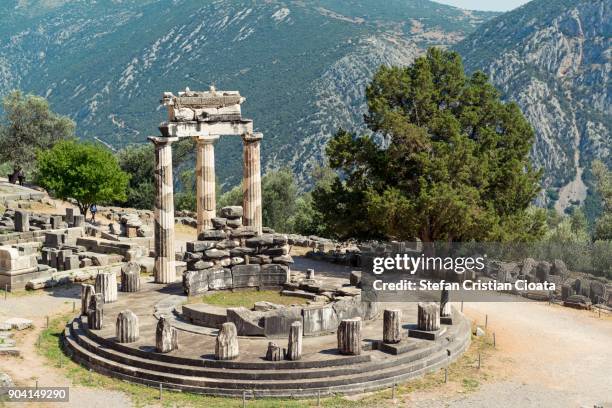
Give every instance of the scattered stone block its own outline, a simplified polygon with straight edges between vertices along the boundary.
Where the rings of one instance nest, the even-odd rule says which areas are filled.
[[[21,330],[25,330],[31,327],[32,327],[33,323],[32,320],[28,319],[15,317],[16,318],[10,318],[5,321],[6,325],[10,325],[11,329],[21,331]]]
[[[243,307],[227,308],[227,321],[234,324],[238,334],[242,336],[264,336],[264,331],[263,325],[264,315],[260,312],[255,312]]]
[[[361,271],[351,271],[350,276],[350,283],[351,285],[356,287],[359,288],[361,287]]]
[[[64,259],[64,270],[69,270],[78,269],[80,266],[80,261],[78,255],[70,255]]]
[[[25,211],[17,210],[19,211],[15,211],[14,223],[16,232],[28,232],[30,229],[29,214]]]

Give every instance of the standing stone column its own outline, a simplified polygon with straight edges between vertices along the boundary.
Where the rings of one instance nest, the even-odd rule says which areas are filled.
[[[156,330],[156,351],[162,353],[166,353],[178,349],[178,337],[177,330],[173,327],[172,327],[170,322],[165,316],[161,316],[157,323]]]
[[[156,196],[154,213],[155,219],[155,251],[156,255],[154,269],[155,283],[173,283],[176,279],[174,237],[174,213],[173,190],[172,163],[172,154],[171,143],[179,139],[177,138],[163,137],[148,137],[155,144],[155,174]]]
[[[215,358],[218,360],[231,360],[237,358],[239,355],[239,347],[236,326],[231,322],[227,322],[222,324],[220,331],[216,339],[215,348]]]
[[[423,302],[418,304],[418,329],[425,331],[436,331],[440,329],[440,314],[439,305],[435,303],[431,302]]]
[[[82,284],[81,289],[81,315],[87,315],[87,311],[89,307],[91,300],[92,297],[95,293],[94,286],[89,284]]]
[[[243,217],[243,225],[253,227],[260,235],[262,231],[262,210],[261,187],[260,150],[260,142],[263,137],[263,133],[254,133],[252,134],[245,134],[242,136],[243,140],[243,208],[244,212]]]
[[[196,180],[197,214],[197,230],[198,234],[204,230],[213,228],[211,220],[216,216],[215,171],[214,142],[218,139],[218,135],[213,137],[197,138],[196,163]]]
[[[398,343],[401,339],[401,329],[400,331],[401,323],[401,311],[396,309],[392,310],[386,309],[383,314],[383,343]]]
[[[116,335],[118,343],[131,343],[137,341],[139,336],[139,321],[138,316],[128,309],[119,313],[117,317],[116,324]]]
[[[299,360],[302,354],[302,347],[303,327],[301,322],[297,321],[291,324],[289,333],[287,353],[287,359],[292,361]]]
[[[355,318],[342,320],[338,328],[337,335],[338,345],[338,349],[341,354],[350,355],[361,355],[361,318]]]
[[[96,294],[92,295],[88,309],[87,313],[87,317],[88,325],[89,329],[99,330],[102,328],[103,318],[103,306],[104,302],[101,294]]]
[[[121,291],[126,292],[138,292],[140,287],[140,265],[135,262],[129,262],[121,267]]]
[[[117,301],[117,285],[116,276],[114,272],[99,272],[96,277],[95,284],[95,292],[102,295],[102,299],[104,303],[111,303]]]
[[[447,317],[451,316],[451,305],[449,301],[449,292],[447,289],[443,289],[441,293],[440,310],[440,316],[443,317]]]

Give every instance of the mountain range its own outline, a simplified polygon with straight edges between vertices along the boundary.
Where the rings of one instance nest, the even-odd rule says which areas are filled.
[[[545,206],[556,202],[559,210],[584,199],[589,181],[588,162],[597,157],[610,161],[610,23],[610,0],[535,0],[509,13],[469,11],[424,0],[221,0],[202,2],[185,0],[6,0],[0,6],[0,95],[16,88],[48,97],[53,109],[75,119],[79,136],[88,139],[98,138],[118,148],[134,143],[146,143],[146,136],[158,133],[157,127],[166,115],[158,103],[163,91],[207,89],[212,83],[219,89],[238,90],[248,99],[243,105],[243,115],[254,119],[255,128],[264,133],[262,152],[265,169],[292,166],[303,188],[307,188],[312,168],[323,161],[323,145],[339,127],[363,131],[364,88],[379,65],[408,65],[429,46],[451,47],[461,52],[467,70],[484,69],[507,100],[517,101],[538,134],[532,155],[535,163],[545,169],[545,192],[538,201]],[[226,188],[241,180],[241,141],[228,136],[216,143],[217,175]]]

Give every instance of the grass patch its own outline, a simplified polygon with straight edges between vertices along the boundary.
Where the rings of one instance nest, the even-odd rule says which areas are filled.
[[[63,371],[66,377],[76,386],[82,386],[122,392],[128,396],[136,406],[192,407],[199,406],[208,406],[219,408],[242,407],[242,399],[236,398],[214,397],[164,390],[162,401],[159,400],[159,390],[141,385],[132,384],[95,373],[75,363],[64,355],[60,347],[60,337],[67,322],[72,318],[73,314],[67,314],[53,318],[47,328],[41,332],[38,352],[47,359],[48,364]],[[487,357],[493,353],[492,337],[472,337],[472,344],[466,353],[449,367],[449,383],[460,384],[464,392],[474,391],[485,381],[491,377],[486,368]],[[386,406],[391,404],[391,390],[388,389],[365,396],[358,400],[348,399],[338,395],[321,399],[321,406],[331,408],[361,408],[377,406]],[[397,386],[396,397],[399,402],[407,400],[410,394],[416,391],[440,390],[444,387],[444,370],[441,369],[402,385]],[[259,408],[284,408],[317,407],[316,399],[301,400],[293,399],[269,399],[265,398],[252,400],[248,393],[247,406]],[[479,370],[477,366],[479,352],[481,356],[483,364]]]
[[[219,291],[200,297],[194,297],[188,303],[204,303],[217,306],[226,307],[241,307],[252,308],[255,303],[259,301],[266,301],[282,305],[307,304],[307,299],[290,296],[282,296],[279,291],[272,290],[268,290],[244,289],[246,290],[228,291]]]

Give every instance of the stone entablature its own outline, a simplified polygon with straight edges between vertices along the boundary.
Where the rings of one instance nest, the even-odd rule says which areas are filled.
[[[214,143],[221,135],[240,135],[243,140],[243,201],[244,215],[242,219],[243,225],[251,227],[258,233],[262,232],[261,176],[260,159],[260,144],[263,137],[262,133],[254,133],[252,120],[242,118],[240,105],[246,100],[236,91],[218,91],[212,86],[209,91],[192,91],[187,89],[176,96],[170,92],[164,92],[160,103],[168,108],[168,120],[160,125],[161,137],[150,136],[149,140],[155,144],[155,170],[156,192],[155,215],[155,248],[156,256],[154,274],[157,283],[170,283],[176,280],[176,266],[174,258],[174,215],[171,143],[182,137],[190,137],[196,139],[196,186],[197,228],[199,233],[212,228],[212,220],[215,216],[216,208]]]

